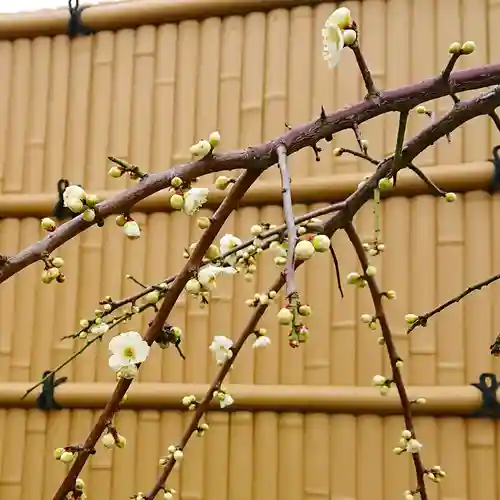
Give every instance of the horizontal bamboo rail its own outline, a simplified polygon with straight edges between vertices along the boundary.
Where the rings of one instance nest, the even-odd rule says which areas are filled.
[[[290,8],[300,5],[315,5],[321,3],[321,0],[167,0],[136,0],[130,1],[93,5],[82,13],[82,20],[88,27],[96,31],[135,28],[142,25],[157,25],[169,22],[177,22],[189,19],[201,19],[214,16],[219,17],[234,15],[241,15],[253,12],[264,12],[279,8]],[[62,8],[26,13],[0,15],[0,39],[33,38],[39,36],[51,36],[67,33],[69,13],[67,8]]]
[[[374,387],[282,385],[245,385],[231,384],[228,388],[235,401],[231,411],[265,411],[310,413],[314,412],[358,414],[401,414],[400,402],[395,388],[386,397],[379,395],[378,390]],[[425,396],[427,404],[413,406],[416,415],[469,415],[481,407],[481,392],[473,386],[415,386],[408,389],[410,400]],[[144,409],[166,410],[171,409],[185,409],[181,403],[183,396],[193,394],[199,398],[205,393],[207,385],[197,384],[139,383],[131,386],[128,399],[122,407],[135,410]],[[55,388],[55,399],[63,408],[74,409],[102,409],[108,401],[115,387],[114,383],[66,383]],[[20,399],[29,386],[24,383],[0,383],[0,408],[35,408],[36,394],[32,393],[25,399]]]
[[[311,177],[292,184],[292,202],[303,204],[341,201],[355,190],[358,184],[365,177],[361,172],[350,174],[339,174],[326,177]],[[475,162],[456,165],[427,167],[422,170],[444,190],[460,192],[488,189],[493,170],[491,162]],[[55,194],[0,194],[0,218],[44,217],[51,214],[56,199]],[[281,204],[281,189],[276,183],[257,182],[240,203],[240,206],[260,206]],[[429,193],[429,189],[413,172],[405,171],[398,176],[397,188],[384,195],[389,196],[412,196]],[[164,191],[156,194],[136,205],[134,211],[145,213],[172,211],[169,202],[170,194]],[[206,208],[217,208],[226,194],[214,189],[210,193]],[[116,192],[104,191],[97,194],[107,199],[113,196]]]

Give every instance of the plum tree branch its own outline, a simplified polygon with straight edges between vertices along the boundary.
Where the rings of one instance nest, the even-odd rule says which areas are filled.
[[[183,269],[177,276],[170,287],[160,308],[153,321],[150,325],[143,338],[149,345],[153,343],[166,321],[187,282],[200,264],[208,248],[236,206],[238,200],[242,198],[245,193],[261,174],[260,170],[253,169],[243,172],[213,216],[211,225],[207,228]],[[132,379],[121,379],[117,384],[114,392],[93,428],[89,434],[83,446],[71,468],[55,494],[52,500],[64,500],[69,492],[73,491],[76,480],[100,437],[113,417],[132,382]]]
[[[411,438],[416,439],[411,409],[411,403],[405,388],[404,381],[398,363],[402,361],[397,353],[393,338],[385,312],[382,300],[383,295],[374,276],[366,273],[369,262],[362,242],[352,222],[349,222],[344,228],[349,239],[355,251],[364,273],[363,277],[368,284],[375,310],[375,316],[380,325],[384,341],[389,358],[392,371],[392,380],[396,386],[401,403],[404,419],[406,429],[411,432]],[[424,478],[425,472],[425,468],[423,464],[419,453],[412,453],[418,486],[418,491],[422,500],[428,500]]]
[[[280,137],[258,146],[221,154],[210,154],[201,159],[177,166],[161,173],[149,174],[134,187],[124,190],[112,198],[97,205],[100,219],[104,219],[111,215],[129,212],[136,203],[161,190],[168,188],[173,178],[178,177],[187,182],[208,173],[242,169],[250,169],[265,170],[277,162],[277,145],[284,144],[289,155],[307,147],[315,147],[320,140],[327,138],[340,131],[347,129],[388,112],[407,110],[429,100],[436,99],[454,93],[477,89],[500,84],[500,63],[459,71],[452,73],[446,82],[440,77],[434,77],[418,83],[391,90],[378,93],[376,99],[368,99],[341,109],[328,115],[321,115],[315,120],[291,129]],[[0,266],[0,284],[24,268],[42,259],[43,255],[49,254],[74,237],[92,226],[95,222],[87,222],[79,215],[61,226],[40,241],[7,258]],[[414,148],[419,149],[415,143],[406,154],[411,155]]]

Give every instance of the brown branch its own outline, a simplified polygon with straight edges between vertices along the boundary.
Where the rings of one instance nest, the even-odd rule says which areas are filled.
[[[408,169],[414,172],[419,178],[423,180],[433,193],[439,196],[445,196],[447,192],[440,188],[431,180],[425,175],[423,171],[412,163],[406,165]]]
[[[197,406],[191,421],[180,440],[179,447],[184,449],[192,436],[196,431],[203,416],[208,410],[213,397],[213,392],[219,389],[224,379],[230,370],[248,337],[255,331],[260,320],[267,309],[268,303],[257,307],[251,317],[240,336],[232,347],[233,354],[231,358],[227,359],[220,369],[203,398]],[[146,496],[144,500],[153,500],[156,496],[163,488],[175,464],[175,460],[169,459],[165,465],[163,470],[157,481],[152,489]],[[285,283],[285,278],[281,275],[269,290],[278,292],[282,288]],[[297,267],[303,263],[299,261],[295,267]]]
[[[405,388],[403,377],[397,364],[401,359],[397,353],[382,301],[382,293],[375,278],[365,274],[363,278],[367,281],[375,310],[375,314],[381,328],[384,341],[390,361],[392,372],[392,379],[397,389],[401,403],[404,419],[406,429],[410,431],[413,439],[417,439],[416,438],[411,409],[411,403]],[[353,246],[364,273],[369,264],[362,242],[353,224],[350,222],[345,226],[345,230],[350,241]],[[418,491],[422,500],[428,500],[424,476],[426,472],[419,453],[412,453],[412,457],[416,473],[418,487]]]
[[[407,331],[407,335],[415,329],[420,326],[425,328],[429,319],[450,306],[459,302],[474,291],[478,291],[500,279],[500,274],[497,274],[475,284],[469,287],[456,296],[450,299],[428,312],[422,315],[419,315],[415,322],[411,324]]]
[[[297,292],[294,275],[295,255],[295,248],[297,241],[297,228],[295,224],[291,197],[290,178],[287,162],[287,155],[285,145],[278,145],[278,162],[281,178],[283,205],[283,211],[287,229],[288,240],[287,259],[285,268],[286,290],[287,299],[291,302],[296,298]]]
[[[424,150],[439,139],[475,117],[489,114],[493,108],[500,106],[500,87],[496,87],[491,90],[487,91],[468,101],[462,101],[439,120],[432,123],[412,139],[407,142],[402,152],[402,164],[408,164]],[[359,188],[345,200],[346,209],[333,215],[325,224],[325,233],[332,233],[345,225],[346,219],[352,220],[352,218],[368,200],[372,198],[374,189],[378,186],[379,181],[389,175],[393,165],[394,157],[390,156],[381,162],[375,173]]]
[[[365,99],[372,99],[377,100],[381,95],[377,89],[374,82],[370,71],[362,53],[360,49],[358,40],[349,46],[353,52],[365,85],[366,89],[368,93]]]
[[[232,188],[229,193],[213,216],[211,224],[204,233],[183,269],[173,282],[158,312],[144,336],[145,340],[151,345],[161,330],[180,295],[183,291],[185,285],[201,262],[208,248],[215,238],[227,219],[236,207],[237,203],[260,175],[261,171],[253,169],[242,174]],[[80,452],[64,480],[55,494],[52,500],[63,500],[74,487],[75,482],[101,435],[117,410],[125,394],[132,383],[132,379],[123,379],[118,382],[114,392],[83,445],[84,451]]]
[[[330,242],[329,251],[331,256],[334,264],[334,268],[335,270],[337,287],[342,298],[344,298],[344,296],[341,279],[340,276],[340,268],[338,258],[332,244]]]
[[[98,204],[99,215],[104,219],[113,214],[125,213],[140,201],[163,189],[169,188],[172,178],[177,177],[189,181],[206,174],[227,170],[250,169],[266,169],[277,162],[276,148],[280,144],[285,144],[288,156],[307,147],[313,147],[322,139],[330,137],[336,133],[391,111],[399,111],[414,107],[423,102],[448,95],[450,91],[461,92],[500,84],[500,63],[456,72],[451,74],[447,85],[439,78],[433,78],[393,90],[381,92],[378,99],[365,100],[351,106],[345,107],[327,116],[294,128],[278,138],[261,145],[227,153],[210,155],[202,159],[177,166],[165,172],[150,174],[134,187],[124,190],[111,199]],[[51,252],[94,224],[86,222],[81,215],[59,227],[45,238],[10,257],[0,269],[0,284],[27,266],[40,260],[43,254]]]
[[[494,110],[489,115],[492,120],[494,123],[498,131],[500,132],[500,119]]]

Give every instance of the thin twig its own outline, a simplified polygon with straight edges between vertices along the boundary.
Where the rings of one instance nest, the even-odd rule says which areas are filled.
[[[459,302],[468,295],[475,291],[478,291],[500,279],[500,274],[492,276],[469,287],[456,296],[450,299],[428,312],[422,315],[419,315],[417,320],[407,329],[407,334],[411,333],[415,329],[420,326],[425,328],[429,319],[450,306]]]
[[[446,66],[441,73],[440,78],[447,83],[449,82],[449,78],[453,70],[456,63],[461,56],[463,54],[459,53],[455,53],[450,55],[450,57]]]
[[[331,242],[330,241],[329,251],[331,256],[334,263],[334,265],[336,276],[337,287],[339,291],[342,298],[344,298],[342,283],[340,275],[340,268],[338,258]]]
[[[359,44],[356,40],[350,47],[354,54],[361,74],[367,91],[367,95],[364,99],[372,99],[377,102],[380,100],[380,93],[377,89],[374,82],[370,71],[362,53],[359,46]]]
[[[425,182],[425,183],[431,190],[435,194],[439,196],[445,196],[447,192],[440,188],[423,173],[423,171],[412,163],[406,165],[412,171],[421,179]]]
[[[376,166],[380,163],[365,152],[360,152],[347,148],[342,147],[337,149],[339,150],[337,153],[338,156],[342,155],[343,153],[347,153],[351,155],[367,161],[372,164]]]
[[[297,290],[294,277],[295,273],[294,269],[295,259],[295,248],[297,241],[297,229],[294,218],[292,200],[291,200],[290,177],[287,162],[286,146],[282,145],[278,145],[278,162],[281,178],[283,205],[283,211],[287,229],[287,238],[288,242],[287,257],[287,261],[285,267],[286,289],[286,296],[290,302],[297,296]]]
[[[495,111],[492,111],[489,115],[492,120],[494,123],[498,131],[500,132],[500,119]]]
[[[375,309],[375,315],[380,325],[387,350],[392,370],[392,379],[397,389],[401,403],[404,419],[406,429],[410,431],[413,439],[416,439],[416,435],[411,410],[411,403],[406,390],[401,372],[397,365],[401,359],[397,353],[382,301],[382,293],[375,278],[365,274],[364,278],[367,282]],[[369,264],[362,242],[353,224],[350,222],[344,227],[347,235],[354,249],[364,273]],[[424,476],[425,470],[419,453],[412,453],[412,457],[417,478],[418,490],[422,500],[428,500]]]
[[[396,142],[396,146],[394,154],[394,160],[392,174],[394,187],[396,187],[398,171],[402,168],[402,153],[408,118],[409,113],[407,110],[400,113],[398,129]]]

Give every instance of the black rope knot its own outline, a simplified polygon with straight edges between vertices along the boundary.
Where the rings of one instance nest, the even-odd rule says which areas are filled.
[[[68,5],[70,16],[68,24],[68,34],[71,39],[78,36],[86,36],[90,35],[95,32],[86,26],[85,26],[82,20],[81,15],[84,9],[88,8],[88,6],[79,6],[79,0],[68,0]]]
[[[62,406],[55,401],[54,395],[54,391],[57,386],[67,381],[67,377],[61,377],[55,380],[55,374],[49,371],[45,371],[43,375],[44,381],[42,387],[42,391],[37,398],[36,403],[38,408],[42,410],[48,411],[55,410],[61,410]]]

